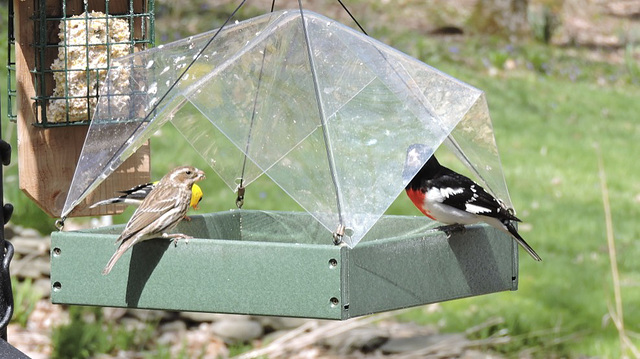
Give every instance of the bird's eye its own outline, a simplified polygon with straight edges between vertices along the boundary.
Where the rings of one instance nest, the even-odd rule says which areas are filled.
[[[186,172],[187,175],[191,175],[192,173],[192,171],[188,170]]]

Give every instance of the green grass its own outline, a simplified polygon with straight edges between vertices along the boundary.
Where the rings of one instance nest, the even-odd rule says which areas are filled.
[[[626,328],[633,332],[640,332],[640,273],[638,267],[640,227],[635,223],[640,214],[640,168],[637,164],[637,155],[640,151],[640,108],[637,65],[630,56],[622,66],[586,61],[581,49],[557,49],[536,43],[510,45],[491,39],[435,40],[382,28],[375,36],[466,82],[486,91],[507,182],[514,205],[523,221],[522,234],[544,259],[538,264],[521,252],[519,290],[443,303],[438,311],[432,313],[421,307],[402,314],[399,319],[427,323],[438,323],[446,331],[461,331],[495,317],[504,317],[504,323],[491,326],[478,335],[486,337],[504,330],[515,338],[511,344],[493,348],[515,357],[524,349],[539,357],[567,357],[594,356],[615,358],[622,355],[616,330],[611,321],[607,321],[608,305],[613,305],[613,293],[605,235],[605,224],[598,177],[598,166],[593,144],[597,142],[601,146],[607,173],[622,289]],[[152,176],[158,178],[175,165],[190,163],[205,169],[209,178],[201,184],[205,193],[201,212],[220,211],[235,207],[235,196],[170,125],[162,129],[162,135],[152,138]],[[47,231],[53,230],[53,220],[46,217],[18,191],[15,165],[5,172],[5,200],[17,205],[13,221]],[[248,188],[245,208],[299,210],[298,205],[264,175]],[[402,194],[388,210],[392,214],[419,215]],[[0,85],[2,89],[2,119],[6,120],[5,51],[0,51]],[[14,127],[3,122],[3,137],[15,140]],[[511,59],[516,66],[513,70],[503,70]],[[116,217],[119,222],[126,221],[130,212]],[[0,32],[0,45],[4,49],[6,36]],[[4,6],[0,6],[0,15],[4,18]]]
[[[101,353],[110,353],[122,350],[134,350],[138,352],[156,351],[155,345],[157,321],[153,323],[147,323],[141,328],[128,328],[114,324],[106,319],[100,307],[69,306],[69,323],[54,328],[52,334],[53,351],[52,358],[92,358]]]
[[[12,288],[14,304],[14,310],[11,322],[17,323],[23,327],[26,327],[29,317],[34,310],[37,303],[43,296],[36,288],[33,284],[32,279],[28,278],[19,283],[14,277],[12,280]]]
[[[640,153],[640,124],[635,119],[640,112],[639,89],[626,85],[619,88],[597,86],[585,79],[580,81],[544,75],[536,71],[521,71],[512,76],[489,77],[486,72],[443,63],[447,72],[486,91],[506,178],[514,205],[525,224],[522,234],[545,260],[538,264],[523,253],[521,257],[519,290],[444,303],[440,312],[428,315],[421,307],[402,315],[402,319],[443,324],[445,331],[460,331],[496,316],[505,318],[505,323],[494,328],[485,335],[505,329],[519,340],[496,349],[512,355],[528,348],[539,357],[582,355],[616,357],[620,355],[617,333],[612,323],[603,321],[613,300],[605,236],[605,226],[598,180],[597,163],[593,144],[597,142],[602,148],[608,178],[622,281],[628,284],[622,288],[627,329],[640,332],[640,311],[634,303],[640,302],[640,292],[637,287],[640,279],[635,263],[640,251],[634,244],[640,234],[633,220],[639,216],[637,197],[640,193],[640,183],[632,180],[640,174],[632,154]],[[156,179],[170,168],[186,161],[206,169],[209,178],[201,184],[205,193],[202,212],[225,210],[234,207],[235,196],[170,125],[152,140],[153,159],[153,172]],[[248,189],[245,208],[288,209],[298,206],[264,175]],[[388,213],[410,215],[418,214],[408,200],[401,194]],[[558,337],[568,337],[557,344],[552,344]],[[171,157],[171,153],[181,153],[181,157]]]
[[[403,318],[425,322],[443,322],[445,330],[458,331],[497,316],[506,318],[505,328],[512,334],[525,336],[520,345],[510,347],[511,354],[531,346],[541,358],[553,355],[620,357],[619,344],[616,330],[611,322],[602,323],[608,312],[607,305],[613,303],[613,293],[606,246],[605,223],[599,186],[597,160],[593,144],[597,142],[602,148],[611,199],[613,222],[621,276],[626,326],[633,332],[640,331],[640,312],[635,304],[640,300],[639,277],[636,262],[640,250],[635,243],[640,235],[640,228],[633,223],[639,214],[638,204],[640,168],[634,165],[636,153],[640,153],[640,125],[638,121],[640,89],[630,86],[613,87],[596,85],[586,80],[577,81],[532,73],[517,73],[513,76],[489,77],[485,72],[447,65],[449,73],[486,91],[495,131],[512,200],[526,227],[522,234],[544,259],[542,263],[533,262],[526,254],[521,256],[519,290],[512,293],[502,293],[444,303],[440,313],[426,315],[421,308],[405,314]],[[541,345],[551,340],[539,340],[527,334],[536,331],[550,331],[557,327],[563,335],[576,333],[577,338],[552,347]],[[394,212],[401,213],[408,206],[394,207]]]

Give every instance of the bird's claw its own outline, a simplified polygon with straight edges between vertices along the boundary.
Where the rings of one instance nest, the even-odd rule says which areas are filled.
[[[463,232],[467,229],[464,225],[460,224],[451,224],[453,225],[448,225],[437,227],[437,229],[443,232],[447,235],[447,239],[451,238],[451,236],[455,233],[459,232]]]
[[[176,246],[177,248],[178,242],[180,239],[184,239],[186,244],[188,244],[190,239],[194,237],[183,234],[177,233],[179,234],[169,234],[165,233],[161,236],[164,238],[171,238],[175,248]]]
[[[189,242],[189,239],[194,237],[188,236],[182,236],[180,237],[176,237],[172,240],[175,248],[176,247],[177,247],[179,239],[184,239],[186,245],[187,244],[188,246]]]
[[[189,239],[193,238],[193,237],[186,235],[181,235],[179,236],[174,238],[173,241],[175,247],[177,247],[177,246],[179,239],[184,239],[186,245],[187,244],[188,246],[189,242]]]

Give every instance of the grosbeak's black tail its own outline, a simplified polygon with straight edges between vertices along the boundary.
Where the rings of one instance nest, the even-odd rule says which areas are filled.
[[[519,245],[523,247],[536,261],[540,261],[542,260],[540,256],[536,253],[532,247],[528,245],[528,244],[519,234],[515,228],[511,223],[509,220],[503,220],[502,222],[505,226],[511,235],[512,235]]]

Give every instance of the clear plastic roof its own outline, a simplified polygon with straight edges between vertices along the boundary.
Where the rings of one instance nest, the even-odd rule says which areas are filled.
[[[345,243],[355,246],[404,189],[407,183],[444,140],[475,173],[483,184],[507,202],[508,198],[485,99],[482,92],[374,39],[330,19],[309,11],[290,10],[271,13],[229,26],[115,60],[101,89],[98,106],[90,126],[63,212],[63,217],[166,122],[170,121],[234,191],[241,174],[245,186],[264,173],[268,176],[332,233],[341,224],[346,227]],[[115,83],[124,76],[130,77],[132,93],[117,93]],[[408,161],[409,148],[420,148],[419,155]]]

